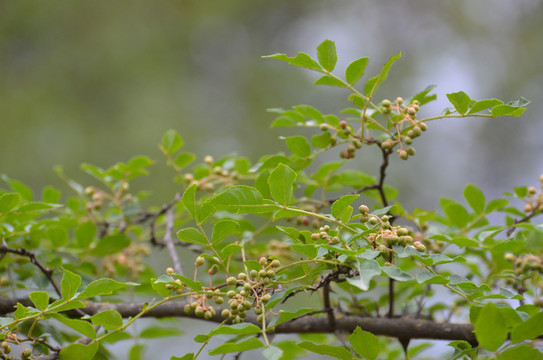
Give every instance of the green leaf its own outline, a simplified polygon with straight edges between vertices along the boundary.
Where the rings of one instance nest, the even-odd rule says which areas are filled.
[[[358,325],[351,335],[348,336],[348,339],[351,345],[358,355],[366,359],[372,360],[376,359],[379,354],[380,350],[380,346],[378,338],[370,332],[363,331]]]
[[[92,242],[95,236],[97,231],[96,227],[92,221],[87,221],[77,226],[74,230],[74,234],[76,239],[77,247],[82,248],[87,248]]]
[[[321,355],[325,355],[344,360],[351,360],[352,358],[350,352],[344,347],[325,345],[320,345],[305,341],[298,344],[301,347],[307,350]]]
[[[329,146],[332,138],[332,135],[327,131],[317,135],[313,135],[311,139],[311,143],[316,147],[321,148],[325,148]]]
[[[214,244],[222,240],[231,235],[239,234],[239,223],[235,221],[229,219],[225,219],[220,221],[215,224],[213,228],[212,239],[212,243]]]
[[[369,288],[370,282],[373,277],[381,274],[381,268],[378,263],[378,262],[372,259],[373,260],[368,260],[358,263],[359,277],[357,278],[347,278],[347,282],[352,285],[366,292]]]
[[[89,318],[93,324],[97,326],[104,326],[104,330],[114,330],[120,328],[123,324],[123,320],[121,315],[118,311],[111,309],[97,313]]]
[[[364,91],[367,96],[371,96],[375,92],[382,82],[383,82],[387,79],[389,71],[394,62],[401,57],[401,51],[399,53],[393,56],[388,62],[384,64],[379,75],[373,77],[367,81],[364,87]]]
[[[201,291],[202,287],[202,283],[199,281],[195,281],[191,279],[180,274],[174,274],[174,275],[177,279],[181,280],[181,282],[192,290],[197,291]]]
[[[479,112],[493,107],[498,105],[503,104],[503,102],[499,100],[495,99],[486,99],[484,100],[476,101],[467,114],[471,114]]]
[[[457,203],[453,202],[445,205],[443,209],[446,216],[450,219],[453,224],[459,228],[463,228],[467,225],[471,218],[469,214],[465,208],[461,205]]]
[[[145,344],[137,343],[130,347],[129,353],[128,360],[142,360],[145,348]]]
[[[140,338],[144,338],[149,339],[167,337],[174,336],[178,337],[183,335],[183,331],[179,330],[178,328],[157,326],[153,326],[147,328],[140,333]]]
[[[230,353],[235,352],[241,352],[263,347],[264,345],[259,339],[255,338],[250,338],[246,340],[236,343],[226,343],[217,347],[209,352],[209,355],[214,355]]]
[[[97,352],[99,347],[99,344],[95,342],[90,345],[85,345],[77,343],[71,344],[62,349],[59,354],[59,359],[62,360],[75,360],[73,359],[82,360],[92,360]]]
[[[507,340],[508,330],[505,322],[497,306],[493,303],[488,303],[482,308],[474,325],[476,337],[482,347],[490,351],[495,351]]]
[[[356,60],[350,63],[347,68],[345,74],[347,82],[351,85],[353,85],[363,76],[369,59],[368,57],[364,57]]]
[[[129,246],[131,242],[129,237],[124,234],[116,234],[114,235],[109,235],[104,237],[97,243],[95,248],[88,252],[89,254],[97,257],[102,257],[108,255],[117,253]]]
[[[469,105],[471,101],[471,100],[468,95],[464,92],[460,91],[455,93],[446,94],[447,97],[459,114],[464,115],[467,113]]]
[[[42,191],[42,193],[41,198],[43,202],[53,204],[59,203],[60,199],[60,191],[51,186],[47,185],[47,187],[46,185]]]
[[[531,340],[536,338],[543,334],[543,312],[540,312],[526,321],[519,324],[514,328],[511,334],[511,341],[514,343],[518,343],[525,340]]]
[[[313,311],[314,311],[318,310],[314,308],[302,308],[293,312],[285,311],[280,311],[280,317],[276,324],[274,325],[278,325],[280,324],[298,317]]]
[[[264,349],[262,351],[263,356],[268,360],[280,360],[284,354],[283,350],[276,346],[272,345],[271,345],[269,346],[268,346]]]
[[[314,82],[314,85],[323,85],[341,87],[346,87],[346,85],[340,80],[334,77],[326,75],[325,75],[320,78]]]
[[[184,191],[182,198],[182,202],[192,216],[192,217],[196,219],[196,214],[195,197],[195,193],[198,187],[198,184],[193,184]]]
[[[45,310],[49,304],[49,295],[47,292],[43,291],[34,291],[36,292],[31,292],[28,296],[29,298],[37,309],[41,310]]]
[[[518,360],[522,359],[539,360],[543,360],[543,355],[541,351],[527,344],[525,344],[518,346],[509,348],[503,351],[496,359],[499,360]]]
[[[70,319],[58,313],[52,313],[51,316],[60,322],[74,330],[91,339],[96,339],[96,333],[92,324],[86,321],[77,319]]]
[[[413,277],[399,268],[395,266],[383,266],[382,269],[383,271],[388,277],[401,282],[402,281],[406,281],[413,280]]]
[[[313,107],[308,105],[297,105],[292,107],[300,114],[305,117],[309,118],[316,121],[316,122],[320,124],[324,122],[324,117],[320,111]]]
[[[195,154],[188,152],[180,152],[175,158],[174,162],[176,166],[180,169],[183,169],[195,160],[196,157]]]
[[[62,268],[63,276],[60,284],[61,290],[61,294],[64,299],[71,299],[75,295],[81,284],[81,276],[78,275],[66,269]]]
[[[448,283],[448,280],[444,277],[440,275],[437,275],[426,269],[421,272],[417,274],[416,279],[418,283],[423,284],[444,284]]]
[[[194,360],[194,355],[193,353],[190,353],[186,354],[182,357],[179,357],[173,356],[169,359],[171,360]]]
[[[10,212],[13,209],[17,207],[17,206],[21,201],[21,195],[18,193],[5,193],[1,195],[0,196],[0,215]]]
[[[162,145],[163,151],[164,149],[166,153],[171,155],[177,151],[184,145],[184,141],[180,135],[174,130],[169,128],[163,136],[162,141]]]
[[[332,215],[336,218],[339,218],[341,214],[345,209],[348,206],[360,196],[359,194],[355,194],[351,195],[345,195],[340,198],[333,203],[331,207],[331,211]]]
[[[311,145],[306,137],[302,136],[294,136],[285,138],[286,144],[289,149],[292,153],[301,157],[307,157],[311,155]]]
[[[177,237],[178,237],[180,241],[185,242],[204,245],[208,245],[208,241],[206,239],[199,230],[191,227],[189,228],[182,229],[177,232]]]
[[[335,43],[332,41],[327,39],[320,44],[317,48],[317,53],[319,62],[322,67],[329,72],[333,71],[337,62],[337,55]]]
[[[323,72],[323,68],[318,64],[316,60],[315,60],[305,53],[299,53],[294,57],[288,57],[287,55],[278,53],[270,55],[264,56],[262,58],[268,58],[275,59],[286,62],[292,65],[302,67],[321,72]]]
[[[103,278],[94,281],[89,284],[77,297],[77,299],[84,299],[100,295],[107,295],[117,290],[119,290],[129,286],[133,286],[140,285],[135,283],[129,282],[124,283],[111,279],[107,278]]]
[[[257,326],[253,324],[247,323],[239,323],[241,324],[230,325],[232,326],[224,325],[220,326],[212,330],[209,334],[210,336],[221,335],[249,335],[261,333],[261,329]]]
[[[504,105],[499,105],[494,107],[491,111],[491,115],[495,117],[504,116],[512,116],[517,117],[523,114],[523,112],[527,109],[508,105],[502,104]]]
[[[483,193],[479,188],[472,184],[468,184],[464,190],[464,196],[470,206],[475,212],[476,214],[480,214],[484,212],[485,206],[485,197]]]
[[[307,258],[312,259],[316,258],[316,257],[318,253],[318,248],[313,244],[294,244],[292,245],[291,246],[293,251],[295,251],[300,253],[306,256]]]
[[[241,185],[230,187],[209,199],[208,202],[210,204],[218,210],[224,210],[236,213],[251,213],[272,212],[280,209],[277,205],[270,201],[264,199],[258,190],[252,187]]]
[[[419,101],[420,105],[423,105],[427,103],[437,99],[437,95],[436,94],[428,95],[427,94],[432,90],[438,86],[436,85],[430,85],[425,88],[425,89],[414,96],[411,101]]]
[[[31,188],[19,181],[14,179],[9,178],[8,176],[3,174],[1,177],[10,187],[12,191],[13,191],[20,194],[22,199],[28,201],[32,201],[33,199],[33,194]]]
[[[293,188],[296,177],[296,172],[291,169],[287,166],[283,164],[279,164],[271,173],[268,179],[268,183],[270,188],[270,192],[274,199],[278,202],[283,205],[287,205],[292,201],[293,193]]]

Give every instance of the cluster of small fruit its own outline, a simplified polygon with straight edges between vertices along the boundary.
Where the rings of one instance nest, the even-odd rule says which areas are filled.
[[[216,304],[223,304],[225,295],[227,296],[229,308],[222,309],[221,315],[233,324],[242,323],[247,315],[247,311],[253,308],[259,322],[263,321],[265,314],[265,306],[271,298],[270,293],[273,289],[272,279],[275,277],[277,268],[281,265],[279,260],[272,260],[262,257],[259,261],[262,268],[259,270],[251,270],[249,274],[243,273],[239,273],[237,277],[231,276],[226,279],[226,283],[216,287],[206,289],[200,294],[192,295],[190,302],[185,305],[184,310],[187,315],[194,313],[198,317],[208,320],[212,319],[216,314],[216,310],[209,304],[209,300],[213,299]],[[215,275],[219,269],[215,263],[211,267],[208,272],[210,276]],[[195,263],[196,267],[204,264],[204,258],[198,257]],[[236,289],[229,290],[225,293],[220,289],[227,286],[232,286]],[[166,270],[169,275],[173,275],[173,269],[170,268]],[[179,279],[175,279],[176,284],[182,284]],[[183,292],[182,286],[177,292]]]
[[[335,133],[330,140],[330,145],[335,146],[338,138],[340,138],[347,141],[348,143],[347,149],[341,152],[340,153],[340,157],[345,159],[349,159],[354,158],[356,150],[361,148],[363,144],[363,138],[359,135],[354,133],[352,126],[345,120],[339,121],[339,127],[335,127],[329,124],[325,123],[321,124],[320,128],[323,132],[330,131]]]
[[[543,262],[542,258],[538,256],[533,254],[529,254],[521,256],[516,256],[511,253],[507,253],[503,256],[505,260],[514,264],[514,270],[515,274],[525,274],[531,272],[543,273]]]
[[[329,244],[335,244],[340,243],[340,240],[338,232],[331,229],[329,225],[325,225],[325,226],[319,228],[319,231],[311,234],[311,238],[313,241],[317,241],[321,239],[323,239],[327,240]]]
[[[184,180],[188,185],[197,184],[199,190],[213,191],[216,187],[229,186],[234,185],[239,178],[239,175],[237,171],[232,169],[227,169],[222,166],[216,165],[214,167],[215,159],[210,155],[206,155],[204,158],[204,162],[208,167],[205,176],[201,177],[187,172],[183,177]]]
[[[536,211],[543,212],[543,191],[539,190],[539,193],[535,187],[532,186],[528,188],[528,193],[526,199],[527,202],[524,208],[524,212],[530,213]],[[541,185],[541,189],[543,189],[543,174],[539,175],[539,180]]]
[[[3,359],[7,360],[16,359],[15,357],[8,355],[12,352],[11,346],[8,341],[4,341],[1,343],[0,352],[0,358]],[[29,348],[24,348],[20,354],[20,359],[25,360],[27,360],[31,358],[32,354],[32,350]]]
[[[372,244],[375,250],[380,252],[382,257],[389,260],[393,251],[392,248],[395,244],[404,247],[411,246],[416,250],[422,252],[426,252],[427,250],[426,246],[420,241],[414,239],[411,232],[407,228],[400,226],[392,226],[390,222],[390,216],[388,215],[379,216],[371,214],[369,207],[365,205],[361,205],[358,209],[361,215],[359,218],[360,221],[374,227],[377,231],[369,234],[367,238]]]
[[[406,106],[402,106],[404,102],[403,98],[398,97],[393,104],[389,99],[384,99],[381,103],[381,112],[386,115],[390,114],[394,111],[397,115],[395,122],[398,132],[392,139],[386,140],[381,143],[381,148],[389,150],[399,143],[400,147],[397,151],[400,158],[404,160],[407,160],[409,156],[415,156],[415,149],[411,145],[413,140],[421,135],[423,131],[427,131],[427,124],[421,121],[415,121],[417,113],[420,110],[419,103],[416,99]],[[408,145],[407,149],[403,144]]]

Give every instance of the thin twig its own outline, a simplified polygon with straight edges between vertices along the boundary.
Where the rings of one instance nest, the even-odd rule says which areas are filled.
[[[183,271],[181,265],[181,263],[177,254],[172,235],[173,233],[174,222],[175,218],[174,216],[174,212],[171,208],[166,211],[166,228],[164,238],[164,242],[169,253],[170,257],[172,261],[173,267],[176,273],[182,275]]]
[[[4,240],[4,243],[0,247],[0,253],[5,254],[10,253],[26,257],[29,259],[31,263],[37,267],[46,277],[60,298],[62,295],[60,289],[53,279],[53,270],[45,267],[38,261],[34,253],[31,252],[24,248],[16,249],[10,248],[6,245]]]
[[[330,297],[330,285],[328,281],[323,287],[323,297],[324,309],[327,313],[329,324],[332,328],[334,328],[336,323],[335,319],[334,310],[331,306]]]

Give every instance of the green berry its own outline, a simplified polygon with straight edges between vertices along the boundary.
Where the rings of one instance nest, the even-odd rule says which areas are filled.
[[[265,304],[268,303],[271,298],[271,295],[267,294],[266,294],[261,297],[261,301]]]
[[[236,292],[234,290],[230,290],[227,292],[227,296],[230,298],[234,298],[236,296]]]
[[[320,127],[321,131],[323,131],[323,132],[328,130],[328,128],[327,124],[321,124]]]
[[[407,150],[407,154],[410,156],[414,156],[416,152],[414,148],[413,147],[409,147]]]
[[[226,281],[228,285],[232,286],[237,285],[237,279],[234,277],[228,277]]]
[[[251,278],[255,279],[257,277],[258,273],[256,270],[251,270],[250,275]]]
[[[279,265],[281,265],[279,260],[273,260],[271,264],[273,268],[277,268],[281,266]]]
[[[217,264],[213,264],[209,270],[208,271],[209,275],[215,275],[219,270],[219,268]]]
[[[399,157],[403,160],[407,160],[408,158],[408,152],[406,150],[402,149],[398,150],[398,153]]]
[[[427,124],[422,122],[419,122],[418,125],[422,131],[426,131],[428,128]]]
[[[265,266],[266,265],[268,261],[265,257],[261,257],[259,260],[259,264],[263,266]]]
[[[391,101],[387,99],[383,99],[385,100],[382,100],[381,105],[386,108],[389,108],[391,105]]]
[[[360,205],[358,209],[361,214],[368,213],[369,213],[370,210],[368,206],[364,205]]]
[[[390,140],[386,140],[381,143],[381,147],[384,149],[392,149],[394,147],[394,143]]]
[[[230,310],[227,309],[223,309],[221,313],[221,315],[225,318],[226,318],[231,316],[231,314]]]

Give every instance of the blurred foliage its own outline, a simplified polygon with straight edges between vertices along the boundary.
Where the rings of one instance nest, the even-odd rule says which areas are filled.
[[[77,165],[82,161],[108,166],[118,161],[126,161],[133,153],[144,153],[159,158],[155,143],[166,129],[173,128],[183,133],[189,146],[199,154],[250,153],[255,158],[281,143],[275,136],[253,137],[269,126],[272,116],[261,110],[270,107],[288,107],[293,94],[303,103],[315,105],[326,111],[338,110],[338,96],[326,88],[307,93],[304,72],[281,72],[280,66],[261,59],[260,55],[283,51],[311,49],[323,38],[332,37],[350,54],[371,53],[376,61],[373,70],[400,49],[405,57],[395,70],[403,74],[384,86],[383,90],[423,88],[430,83],[438,83],[437,93],[443,102],[445,93],[464,89],[471,95],[511,99],[518,93],[535,100],[542,91],[540,60],[543,50],[539,35],[543,32],[542,5],[540,1],[457,1],[433,2],[418,0],[403,4],[393,1],[372,2],[344,1],[333,6],[324,1],[271,1],[203,2],[193,1],[152,3],[140,1],[135,3],[58,1],[53,4],[19,0],[0,3],[0,122],[0,171],[22,180],[38,190],[48,183],[60,183],[51,168],[61,163],[71,176],[82,177]],[[456,159],[426,155],[410,167],[430,162],[436,171],[425,176],[428,181],[450,183],[451,194],[458,194],[463,185],[454,183],[452,174],[467,175],[470,182],[490,182],[500,195],[506,188],[537,175],[539,170],[526,168],[524,162],[514,161],[512,169],[496,165],[515,159],[511,149],[530,140],[542,151],[536,135],[541,129],[536,115],[540,106],[537,102],[525,116],[526,126],[513,128],[505,119],[477,123],[442,124],[438,151],[443,154],[454,153]],[[174,186],[166,177],[166,168],[157,168],[151,181],[163,188]],[[477,138],[478,147],[466,146],[461,136],[450,135],[451,126],[457,126],[468,136]],[[467,161],[475,153],[482,162],[496,166],[482,167]],[[400,185],[407,190],[425,179],[410,179]],[[428,194],[417,201],[437,201],[438,195]]]

